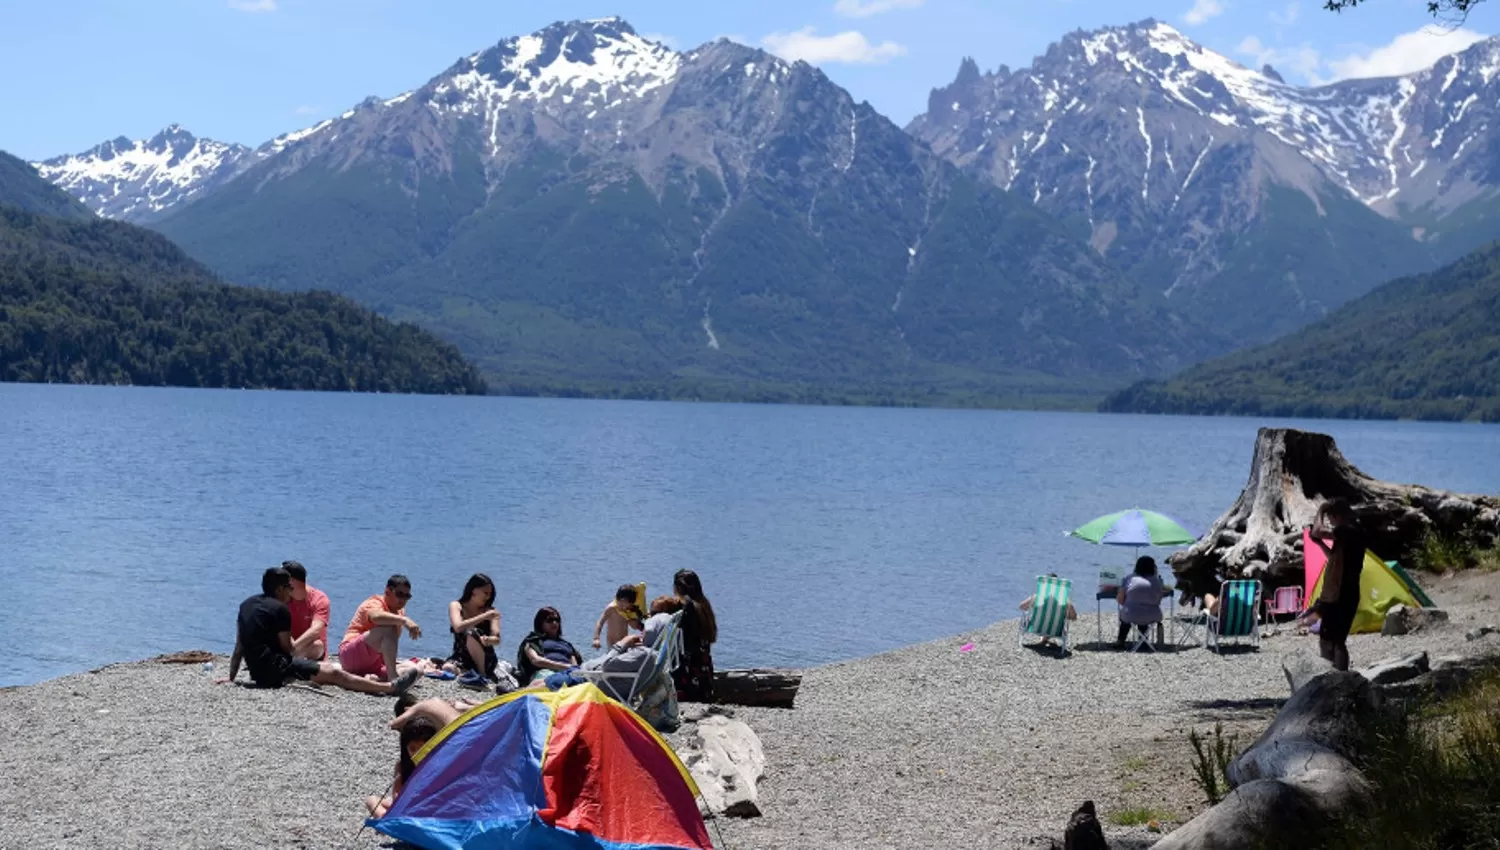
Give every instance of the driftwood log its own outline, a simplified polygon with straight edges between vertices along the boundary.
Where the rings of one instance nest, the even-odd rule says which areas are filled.
[[[803,675],[797,670],[756,668],[754,669],[726,670],[716,671],[714,685],[715,703],[744,706],[792,708]]]
[[[1262,428],[1257,436],[1249,479],[1238,499],[1193,546],[1168,558],[1180,586],[1195,596],[1216,588],[1220,580],[1255,577],[1275,586],[1300,583],[1303,576],[1302,531],[1313,523],[1320,505],[1334,498],[1347,498],[1377,557],[1404,560],[1428,532],[1464,538],[1483,548],[1493,547],[1500,534],[1500,498],[1456,494],[1421,486],[1387,483],[1366,475],[1345,458],[1329,435],[1289,429]]]
[[[1227,797],[1155,845],[1155,850],[1257,850],[1268,848],[1317,846],[1322,833],[1345,817],[1355,816],[1370,798],[1371,786],[1358,767],[1381,708],[1381,698],[1363,674],[1348,672],[1330,672],[1316,677],[1294,693],[1259,740],[1229,764],[1226,777],[1234,788]]]

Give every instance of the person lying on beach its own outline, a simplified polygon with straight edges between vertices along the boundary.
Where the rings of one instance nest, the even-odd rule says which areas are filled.
[[[366,798],[365,805],[373,818],[383,818],[398,798],[415,767],[414,757],[438,732],[443,724],[437,724],[427,717],[414,717],[400,726],[399,754],[390,791],[383,797],[372,795]]]
[[[291,596],[291,576],[286,569],[277,567],[266,570],[262,578],[262,593],[244,600],[238,612],[236,645],[231,659],[229,676],[217,681],[226,684],[236,679],[242,660],[248,669],[251,678],[259,687],[276,688],[294,680],[310,681],[316,684],[331,684],[355,692],[399,696],[407,691],[420,675],[416,670],[409,670],[393,682],[375,682],[354,675],[330,663],[294,656],[292,651],[291,614],[286,604]]]
[[[1031,610],[1035,603],[1035,596],[1032,595],[1023,600],[1018,607],[1023,613]],[[1067,606],[1066,616],[1069,621],[1076,621],[1078,618],[1078,613],[1070,600]],[[1055,643],[1049,638],[1044,638],[1041,645],[1046,646]],[[1058,577],[1057,573],[1053,572],[1048,574],[1049,577],[1054,578]]]
[[[307,571],[301,563],[294,560],[283,561],[282,566],[291,575],[292,597],[288,604],[292,618],[293,656],[322,661],[327,657],[327,627],[331,620],[331,608],[329,599],[326,594],[306,583]]]
[[[643,616],[635,604],[636,590],[633,585],[625,584],[618,588],[613,601],[606,606],[597,622],[593,633],[592,646],[596,649],[601,648],[600,633],[604,630],[608,645],[614,645],[626,636],[632,627],[640,629]]]
[[[543,681],[551,674],[566,671],[582,664],[582,658],[575,647],[562,637],[560,613],[553,607],[543,607],[534,615],[534,629],[522,642],[517,656],[518,679],[523,687]]]
[[[388,579],[384,593],[370,597],[359,606],[351,620],[338,650],[339,661],[344,670],[359,676],[370,676],[377,680],[389,680],[398,673],[397,658],[402,629],[406,630],[413,639],[421,638],[421,627],[405,615],[404,610],[412,595],[410,581],[405,575],[395,574]]]
[[[495,648],[500,642],[500,614],[493,606],[496,594],[494,582],[484,573],[475,573],[467,582],[459,599],[449,603],[450,630],[453,635],[453,649],[447,667],[451,666],[456,673],[463,674],[458,683],[467,686],[479,685],[495,680],[498,661]]]

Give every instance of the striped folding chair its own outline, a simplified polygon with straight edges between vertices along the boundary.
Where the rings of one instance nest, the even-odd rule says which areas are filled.
[[[1059,640],[1062,654],[1068,652],[1067,638],[1069,627],[1068,611],[1071,591],[1071,581],[1051,576],[1038,576],[1031,607],[1024,613],[1019,633],[1018,645],[1024,646],[1027,634],[1047,639]]]
[[[1260,602],[1262,595],[1262,582],[1253,580],[1236,580],[1222,582],[1217,614],[1208,613],[1207,640],[1209,648],[1222,654],[1222,641],[1227,638],[1237,641],[1247,637],[1253,647],[1260,647]]]

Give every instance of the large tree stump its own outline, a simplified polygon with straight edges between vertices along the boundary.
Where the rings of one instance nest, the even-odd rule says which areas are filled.
[[[1368,534],[1370,549],[1384,559],[1405,559],[1429,532],[1466,537],[1480,547],[1493,547],[1500,532],[1500,499],[1450,493],[1421,486],[1387,483],[1364,474],[1343,456],[1329,435],[1289,429],[1262,428],[1257,436],[1249,479],[1237,502],[1191,547],[1168,558],[1181,587],[1196,595],[1217,588],[1219,580],[1257,577],[1273,585],[1298,584],[1303,579],[1302,531],[1313,523],[1320,505],[1339,496],[1348,500],[1360,525]]]
[[[756,668],[743,670],[716,670],[714,686],[714,701],[719,704],[769,707],[792,708],[803,675],[797,670]]]

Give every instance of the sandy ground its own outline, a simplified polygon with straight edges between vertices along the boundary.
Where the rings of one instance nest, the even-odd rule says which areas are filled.
[[[763,818],[718,823],[730,848],[954,848],[1035,846],[1045,836],[1057,836],[1081,800],[1094,799],[1116,846],[1143,846],[1150,836],[1110,824],[1130,808],[1150,807],[1172,824],[1190,818],[1204,804],[1191,778],[1188,732],[1222,726],[1246,742],[1258,735],[1288,692],[1280,661],[1291,652],[1315,650],[1314,639],[1283,630],[1256,651],[1216,655],[1200,648],[1150,654],[1117,653],[1095,643],[1092,610],[1075,625],[1075,654],[1017,648],[1015,621],[886,654],[808,670],[795,710],[736,709],[762,738],[769,770],[760,787]],[[310,848],[391,846],[389,841],[362,828],[362,797],[387,787],[395,754],[390,700],[338,692],[264,691],[218,685],[198,667],[138,662],[0,692],[0,848]],[[1480,624],[1500,625],[1500,573],[1437,580],[1430,592],[1453,619],[1447,626],[1404,637],[1357,636],[1350,642],[1356,666],[1425,649],[1434,657],[1500,651],[1500,634],[1468,643],[1463,632]],[[423,681],[421,696],[460,695],[452,684]]]

